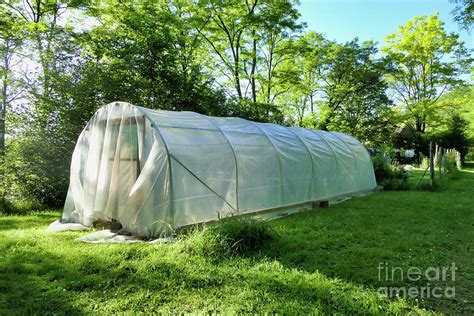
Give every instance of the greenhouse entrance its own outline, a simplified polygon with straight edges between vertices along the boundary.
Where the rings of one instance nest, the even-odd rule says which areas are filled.
[[[132,187],[136,181],[140,172],[140,168],[138,148],[138,129],[143,129],[143,118],[137,119],[128,117],[111,120],[108,123],[104,121],[105,134],[110,133],[109,144],[110,148],[102,152],[108,153],[107,162],[110,173],[107,173],[101,184],[104,188],[109,187],[112,192],[108,192],[109,198],[106,207],[111,213],[111,218],[117,219],[118,215],[117,212],[118,206],[124,204]],[[104,146],[108,146],[105,142]]]

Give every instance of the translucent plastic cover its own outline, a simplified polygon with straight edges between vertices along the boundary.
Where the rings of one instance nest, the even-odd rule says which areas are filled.
[[[210,117],[192,112],[176,112],[147,109],[116,101],[97,111],[79,137],[72,159],[70,185],[63,213],[63,222],[72,222],[90,225],[96,219],[114,219],[119,221],[125,229],[137,235],[156,236],[168,228],[175,228],[186,225],[214,220],[234,214],[241,214],[292,206],[302,203],[372,191],[376,186],[373,168],[368,152],[357,140],[345,134],[250,122],[244,119]]]

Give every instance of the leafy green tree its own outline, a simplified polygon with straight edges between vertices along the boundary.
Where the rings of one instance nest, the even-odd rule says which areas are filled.
[[[469,140],[467,134],[467,128],[468,124],[467,120],[462,117],[459,113],[453,113],[450,118],[448,122],[448,129],[443,133],[439,136],[440,147],[448,148],[453,148],[457,150],[461,155],[461,160],[464,160],[464,158],[468,152],[469,146]]]
[[[390,104],[385,92],[386,88],[386,84],[383,79],[385,63],[374,58],[377,51],[374,43],[368,42],[360,44],[356,39],[343,45],[333,44],[327,56],[327,60],[323,66],[323,84],[320,89],[327,101],[326,104],[328,110],[322,118],[319,127],[326,130],[331,123],[337,124],[337,118],[343,118],[346,113],[358,114],[354,120],[362,121],[360,114],[365,113],[370,116],[378,115],[378,109]],[[356,131],[358,126],[352,126],[352,131]],[[354,111],[354,107],[358,108]]]
[[[456,5],[452,12],[455,21],[458,22],[461,27],[466,30],[469,31],[474,23],[474,1],[470,0],[450,0]]]
[[[111,0],[95,8],[95,13],[101,24],[85,35],[86,39],[82,41],[87,60],[87,65],[95,70],[99,86],[97,88],[104,102],[122,100],[148,107],[175,110],[188,110],[217,115],[225,114],[225,100],[222,94],[213,88],[213,81],[203,71],[199,64],[193,60],[193,55],[189,51],[194,37],[189,37],[187,28],[167,3],[152,1],[117,1]]]
[[[206,62],[214,72],[215,76],[223,79],[224,84],[230,84],[237,99],[241,100],[248,98],[254,102],[270,103],[274,97],[273,89],[275,85],[275,72],[279,65],[289,54],[282,49],[280,44],[294,32],[300,29],[302,25],[297,22],[299,15],[294,6],[297,1],[285,0],[260,0],[244,1],[232,0],[208,1],[199,1],[189,9],[193,17],[192,23],[207,45],[207,57]]]
[[[324,94],[324,88],[327,83],[324,81],[329,72],[329,61],[328,56],[335,43],[330,42],[321,35],[314,32],[307,32],[294,41],[289,41],[285,46],[291,57],[284,62],[280,70],[277,74],[279,92],[284,95],[282,102],[288,104],[298,116],[298,124],[302,126],[303,118],[308,115],[315,117],[316,113],[315,105],[318,97],[321,98],[320,94]],[[295,67],[296,63],[300,67]]]
[[[1,85],[0,110],[0,157],[5,154],[5,144],[6,124],[7,110],[11,103],[18,99],[21,96],[22,90],[13,76],[12,68],[18,63],[15,59],[23,41],[22,30],[15,16],[9,12],[3,7],[0,6],[0,81]],[[3,159],[0,158],[0,164]]]
[[[6,144],[7,152],[1,172],[7,171],[4,195],[38,200],[49,205],[58,205],[67,188],[69,158],[74,142],[71,138],[65,137],[66,132],[77,131],[77,126],[63,124],[61,115],[71,107],[71,102],[67,102],[67,92],[58,88],[63,79],[70,75],[70,58],[78,48],[73,45],[73,34],[67,26],[59,25],[59,17],[67,11],[69,6],[80,5],[80,1],[63,2],[47,0],[7,0],[0,5],[0,9],[8,19],[6,31],[1,34],[15,34],[13,36],[1,38],[8,43],[14,43],[16,52],[11,45],[2,45],[3,56],[12,57],[12,52],[22,57],[15,58],[20,62],[15,69],[16,76],[11,76],[12,71],[6,71],[3,83],[13,87],[20,87],[14,94],[10,88],[10,95],[6,103],[13,103],[15,98],[21,95],[22,99],[15,102],[15,111],[8,112],[9,133],[12,137]],[[74,133],[74,140],[78,136]]]
[[[430,16],[416,17],[403,26],[400,26],[398,32],[387,36],[385,45],[382,49],[390,63],[390,70],[387,77],[393,95],[396,101],[404,106],[409,121],[413,123],[417,132],[424,133],[430,121],[429,117],[435,110],[438,99],[445,93],[463,83],[459,76],[467,71],[472,60],[463,44],[454,33],[448,34],[444,29],[443,24],[437,14]]]
[[[267,103],[273,103],[278,96],[286,92],[278,88],[284,79],[281,75],[281,70],[283,63],[290,60],[294,57],[295,49],[291,44],[297,33],[303,29],[305,25],[298,22],[300,15],[294,6],[298,3],[284,0],[282,1],[265,1],[258,16],[257,31],[254,30],[252,34],[252,72],[246,72],[252,84],[252,100]]]
[[[439,141],[444,148],[456,148],[461,154],[464,159],[470,142],[474,141],[474,87],[472,86],[460,87],[454,91],[444,95],[437,101],[437,110],[431,118],[434,122],[426,132],[435,139]]]
[[[360,44],[357,39],[343,45],[329,41],[317,33],[308,32],[292,43],[298,53],[293,54],[292,60],[285,63],[282,73],[285,79],[282,83],[282,87],[287,87],[288,91],[280,101],[287,106],[289,114],[295,116],[295,123],[301,126],[316,127],[323,129],[337,130],[352,134],[362,140],[373,140],[382,138],[391,127],[388,121],[390,102],[385,93],[387,87],[383,77],[385,69],[384,61],[375,58],[376,51],[375,44],[370,42]],[[300,67],[295,67],[295,62]]]

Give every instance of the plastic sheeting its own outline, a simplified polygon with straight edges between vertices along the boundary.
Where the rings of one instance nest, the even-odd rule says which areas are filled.
[[[376,188],[373,167],[368,152],[356,139],[341,133],[309,130],[295,127],[289,128],[273,124],[257,123],[238,118],[211,117],[192,112],[178,112],[147,109],[116,101],[98,110],[79,137],[72,159],[70,185],[61,221],[91,225],[95,219],[117,219],[129,231],[136,235],[155,236],[167,230],[191,224],[210,221],[231,215],[257,212],[370,191]]]

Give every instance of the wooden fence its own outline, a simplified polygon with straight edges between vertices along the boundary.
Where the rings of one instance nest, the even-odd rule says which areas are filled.
[[[446,176],[448,172],[448,156],[455,157],[456,166],[457,170],[461,168],[461,155],[457,150],[444,148],[439,146],[432,141],[430,141],[429,152],[429,162],[428,166],[421,177],[418,181],[416,185],[417,186],[419,185],[429,169],[430,179],[429,185],[432,187],[435,181],[435,177],[441,178]],[[436,169],[438,169],[437,176],[436,173]]]

